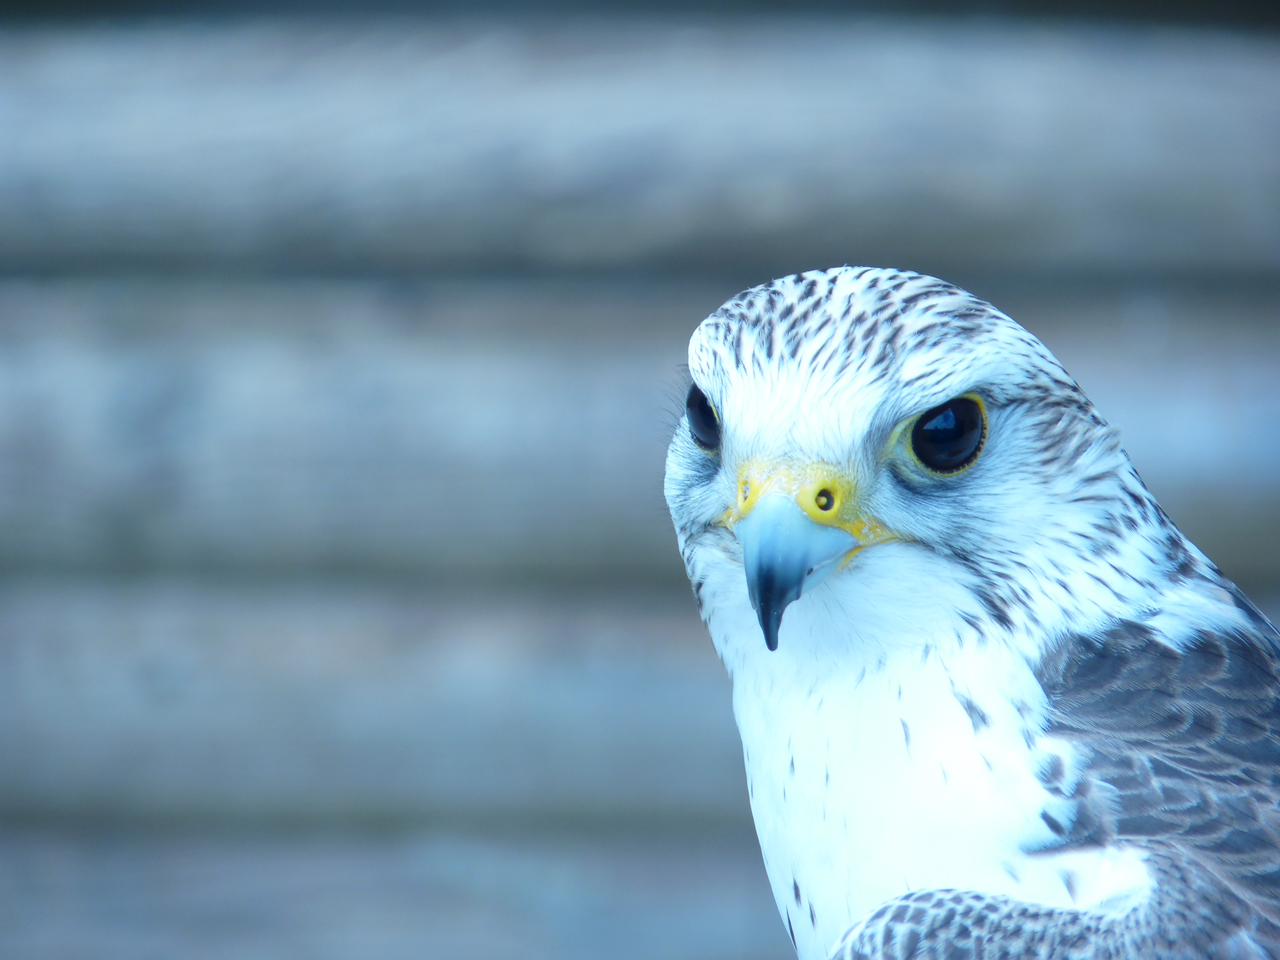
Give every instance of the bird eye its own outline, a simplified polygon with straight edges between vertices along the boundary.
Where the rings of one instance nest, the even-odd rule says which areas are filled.
[[[982,404],[972,397],[960,396],[927,411],[918,418],[912,430],[912,449],[919,461],[927,468],[937,473],[955,473],[970,465],[977,457],[985,441],[986,425]]]
[[[718,452],[721,442],[721,431],[719,421],[711,404],[705,395],[695,384],[690,387],[686,402],[687,417],[692,437],[699,447],[710,453]]]

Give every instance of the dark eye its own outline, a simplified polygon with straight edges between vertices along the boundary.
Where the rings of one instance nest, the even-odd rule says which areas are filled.
[[[720,425],[713,408],[705,395],[696,385],[691,385],[686,402],[687,417],[691,433],[697,445],[707,452],[713,453],[718,451],[721,441]]]
[[[912,448],[921,463],[931,470],[940,473],[955,473],[976,460],[985,439],[986,427],[981,405],[974,399],[962,396],[951,400],[922,414],[912,429]]]

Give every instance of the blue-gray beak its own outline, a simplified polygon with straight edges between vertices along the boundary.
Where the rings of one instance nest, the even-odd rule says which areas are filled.
[[[790,496],[770,494],[761,497],[749,514],[734,524],[734,532],[741,545],[750,602],[757,615],[769,650],[777,650],[780,627],[785,609],[806,591],[818,585],[834,572],[848,553],[861,545],[856,538],[841,528],[813,522]]]

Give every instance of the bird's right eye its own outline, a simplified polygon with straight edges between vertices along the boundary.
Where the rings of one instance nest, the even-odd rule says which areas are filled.
[[[695,442],[700,448],[709,453],[717,453],[721,443],[721,432],[720,423],[714,409],[704,393],[695,384],[690,387],[686,402],[686,412],[691,434]]]

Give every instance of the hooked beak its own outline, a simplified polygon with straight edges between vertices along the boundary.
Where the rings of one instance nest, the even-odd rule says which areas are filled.
[[[762,472],[748,467],[740,474],[738,504],[724,519],[741,544],[749,598],[760,624],[768,650],[776,650],[783,615],[789,604],[839,570],[854,553],[869,545],[898,539],[881,526],[858,513],[854,485],[826,467],[808,470],[799,476],[789,470]]]
[[[861,545],[852,535],[842,529],[814,524],[790,498],[770,496],[761,499],[752,512],[735,526],[735,532],[742,546],[749,598],[758,618],[769,650],[776,650],[782,617],[787,606],[833,573],[845,556]]]

